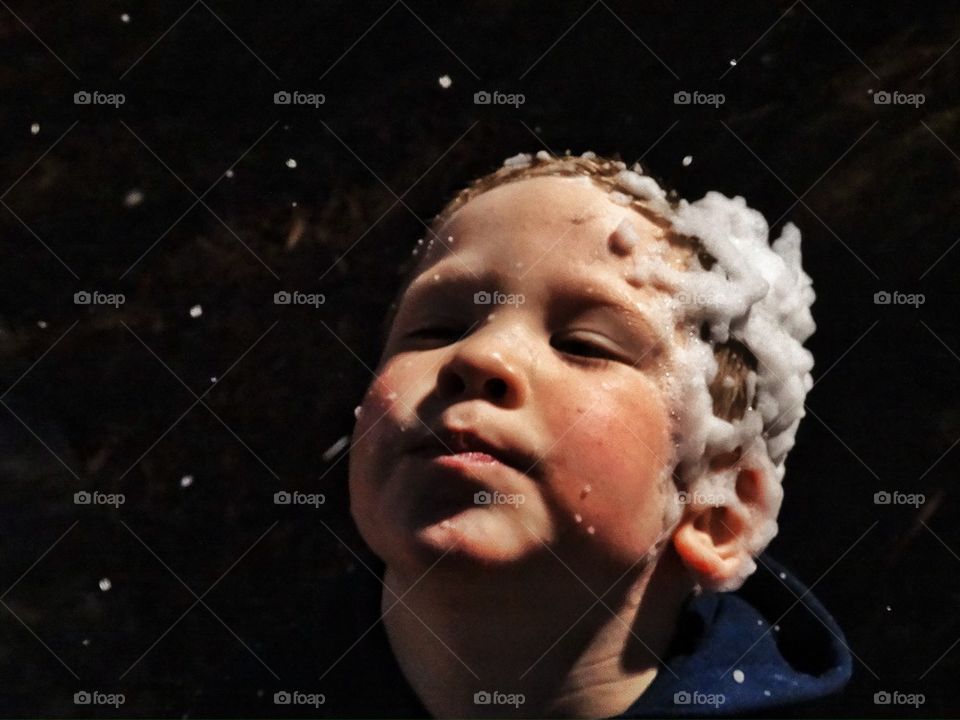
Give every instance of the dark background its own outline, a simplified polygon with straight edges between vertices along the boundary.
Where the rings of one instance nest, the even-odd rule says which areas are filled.
[[[66,3],[11,1],[0,6],[0,374],[0,692],[3,714],[70,716],[114,711],[75,707],[71,695],[82,688],[125,693],[124,715],[177,717],[194,712],[289,715],[263,695],[292,675],[320,675],[313,650],[325,631],[312,612],[328,578],[353,563],[361,546],[347,511],[345,453],[324,460],[325,450],[348,432],[377,355],[377,329],[398,281],[397,268],[449,193],[519,151],[595,151],[643,162],[688,199],[712,189],[743,195],[779,229],[791,219],[803,232],[805,265],[817,290],[814,387],[788,468],[780,532],[769,551],[803,578],[836,616],[858,658],[848,691],[815,711],[839,716],[959,715],[960,535],[954,485],[959,434],[958,226],[960,11],[930,4],[801,1],[721,4],[464,2]],[[321,509],[276,506],[272,494],[283,489],[326,494]],[[274,305],[274,291],[324,292],[320,309]],[[877,690],[925,693],[921,709],[874,705]],[[74,505],[75,491],[124,492],[121,508]],[[321,108],[274,105],[277,90],[325,93]],[[120,309],[73,304],[80,289],[126,295]],[[478,90],[524,93],[520,108],[473,104]],[[921,107],[874,104],[872,90],[925,94]],[[921,507],[874,505],[878,490],[926,494]],[[122,107],[74,105],[78,90],[125,94]],[[720,108],[673,104],[679,90],[725,94]],[[924,293],[922,307],[873,304],[875,291]],[[129,208],[123,199],[136,189],[143,201]]]

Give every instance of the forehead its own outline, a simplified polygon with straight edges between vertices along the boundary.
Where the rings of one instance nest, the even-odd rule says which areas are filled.
[[[608,193],[586,177],[534,177],[498,186],[472,199],[454,213],[439,229],[418,267],[417,274],[447,266],[462,271],[480,271],[532,282],[538,277],[553,274],[569,275],[585,272],[615,275],[625,279],[636,263],[661,261],[678,268],[683,267],[688,259],[688,252],[666,240],[666,231],[632,208],[612,202]],[[627,254],[614,252],[610,239],[625,219],[634,229],[635,248]]]

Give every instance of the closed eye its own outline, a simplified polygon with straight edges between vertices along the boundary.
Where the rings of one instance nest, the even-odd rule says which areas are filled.
[[[555,349],[566,354],[592,360],[607,361],[625,361],[622,355],[602,342],[584,337],[567,336],[551,340],[551,346]]]

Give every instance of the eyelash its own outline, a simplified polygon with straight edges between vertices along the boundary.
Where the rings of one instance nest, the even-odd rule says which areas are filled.
[[[623,361],[618,355],[597,344],[574,338],[567,338],[556,341],[551,339],[551,347],[564,354],[576,358],[576,362],[601,366],[605,366],[613,362]],[[464,333],[458,328],[438,326],[427,326],[407,334],[407,338],[424,339],[460,339]],[[602,356],[573,353],[560,348],[564,345],[568,346],[572,345],[587,349],[591,352],[602,353]]]

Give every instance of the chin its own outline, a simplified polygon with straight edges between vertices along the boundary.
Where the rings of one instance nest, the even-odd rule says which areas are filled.
[[[517,564],[542,550],[541,542],[515,518],[505,517],[499,509],[487,507],[471,507],[439,520],[408,529],[401,538],[396,538],[391,552],[395,554],[401,546],[405,551],[403,555],[425,570],[442,558],[441,564],[448,568],[465,567],[487,568]]]

